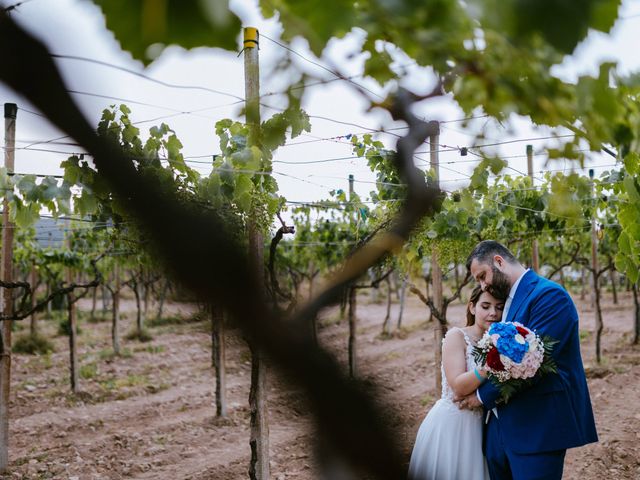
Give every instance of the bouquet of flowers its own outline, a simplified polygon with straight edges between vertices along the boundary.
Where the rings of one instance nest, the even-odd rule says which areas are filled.
[[[493,324],[478,342],[473,352],[476,363],[487,371],[489,380],[499,389],[504,403],[508,402],[512,395],[530,383],[537,377],[550,373],[557,373],[557,367],[551,355],[552,350],[557,341],[547,337],[543,339],[530,329],[517,322],[502,322]]]

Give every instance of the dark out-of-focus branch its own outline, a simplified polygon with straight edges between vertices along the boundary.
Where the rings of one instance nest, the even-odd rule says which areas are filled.
[[[402,244],[422,216],[435,210],[440,200],[439,190],[427,188],[421,175],[412,162],[413,153],[431,132],[430,126],[410,114],[411,97],[401,91],[392,111],[394,118],[405,120],[409,126],[409,134],[398,142],[397,163],[400,175],[409,186],[407,202],[389,231],[381,234],[352,256],[327,290],[292,319],[286,320],[275,314],[266,299],[259,295],[258,280],[250,268],[244,249],[240,248],[228,226],[215,212],[206,212],[138,174],[131,159],[126,157],[118,145],[98,136],[67,92],[63,81],[46,48],[4,14],[0,14],[0,79],[21,94],[92,155],[99,174],[106,180],[114,194],[151,240],[151,247],[165,262],[169,271],[203,302],[223,305],[249,337],[256,341],[291,381],[306,391],[321,436],[354,467],[371,478],[398,479],[406,476],[397,443],[384,421],[389,412],[383,413],[360,384],[347,378],[342,369],[329,354],[314,344],[306,328],[296,328],[302,318],[308,318],[333,300],[344,284],[356,278],[384,256]]]

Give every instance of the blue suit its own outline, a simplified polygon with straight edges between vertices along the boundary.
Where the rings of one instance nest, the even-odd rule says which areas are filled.
[[[559,342],[554,348],[553,354],[559,373],[546,375],[531,387],[513,396],[506,405],[502,404],[497,407],[498,418],[491,414],[485,433],[485,450],[492,480],[507,479],[561,478],[565,449],[597,441],[596,428],[580,352],[578,320],[578,315],[571,297],[561,286],[538,275],[530,270],[523,275],[515,293],[505,321],[516,321],[544,336],[551,337]],[[487,412],[496,406],[496,401],[500,397],[498,389],[490,382],[485,382],[479,389],[479,395]]]

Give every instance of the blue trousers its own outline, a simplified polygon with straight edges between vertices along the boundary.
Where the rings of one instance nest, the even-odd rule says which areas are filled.
[[[504,439],[500,426],[500,421],[492,415],[485,429],[485,453],[491,480],[560,480],[562,476],[566,450],[561,450],[532,454],[516,454],[509,448],[509,444]]]

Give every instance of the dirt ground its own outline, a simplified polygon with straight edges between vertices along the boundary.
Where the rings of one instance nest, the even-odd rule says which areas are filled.
[[[56,353],[40,356],[14,354],[10,416],[10,472],[1,478],[10,479],[246,479],[249,460],[248,401],[250,373],[249,353],[243,341],[232,331],[227,338],[228,419],[215,418],[213,370],[211,366],[209,322],[192,318],[195,306],[171,304],[170,311],[178,320],[149,328],[154,339],[145,343],[123,338],[134,327],[131,313],[122,323],[122,356],[112,356],[109,322],[91,323],[82,318],[79,342],[81,372],[79,396],[70,394],[67,336],[54,336],[58,326],[53,320],[43,320],[40,327],[55,342]],[[565,468],[565,479],[640,479],[640,347],[630,345],[633,308],[631,296],[624,294],[616,306],[607,293],[604,303],[604,362],[596,367],[594,360],[594,316],[587,300],[576,299],[580,313],[583,354],[600,437],[600,442],[568,452]],[[358,357],[361,377],[376,382],[384,401],[398,407],[388,419],[401,433],[398,438],[407,462],[419,423],[440,394],[435,391],[433,326],[426,322],[426,308],[413,297],[409,296],[401,330],[388,339],[379,336],[386,305],[374,302],[365,291],[358,300],[359,336]],[[271,473],[274,480],[315,478],[312,423],[300,393],[271,374],[269,384]],[[324,313],[320,335],[321,341],[346,368],[347,325],[334,310]],[[449,318],[454,326],[463,323],[463,305],[450,306]],[[392,319],[396,319],[399,305],[393,305]],[[133,302],[125,302],[125,308],[131,312]]]

